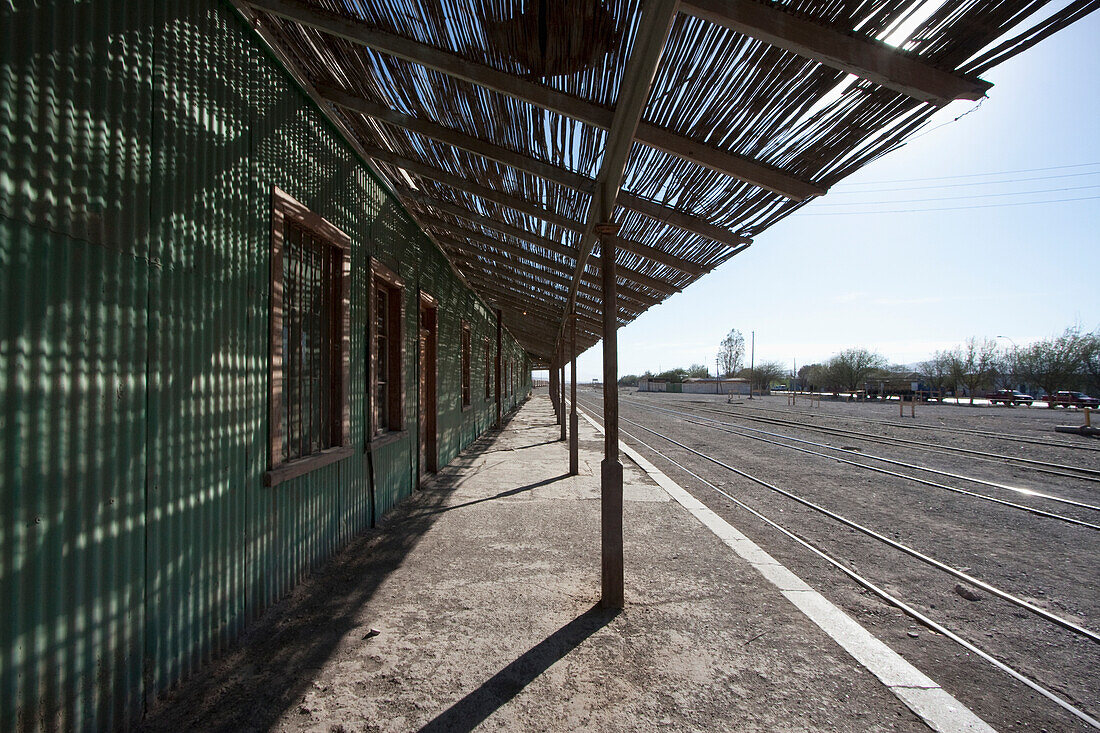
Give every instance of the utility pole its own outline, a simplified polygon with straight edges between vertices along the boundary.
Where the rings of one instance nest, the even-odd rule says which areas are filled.
[[[720,368],[719,364],[720,358],[716,355],[716,394],[720,394],[720,382],[719,384],[720,376]]]
[[[755,337],[754,329],[751,333],[751,345],[750,368],[750,391],[749,400],[753,399],[753,388],[755,376],[754,371],[754,359]]]

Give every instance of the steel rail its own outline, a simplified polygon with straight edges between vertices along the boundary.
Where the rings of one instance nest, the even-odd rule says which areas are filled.
[[[906,554],[926,564],[983,590],[1011,604],[1024,609],[1043,619],[1100,644],[1100,634],[1044,609],[988,583],[939,561],[904,544],[891,539],[873,530],[800,496],[745,472],[676,440],[620,415],[619,419],[663,439],[761,486],[780,494]]]
[[[628,437],[686,473],[823,559],[857,583],[913,619],[954,642],[983,659],[1092,727],[1100,729],[1100,720],[1094,718],[1036,682],[910,606],[895,596],[880,588],[868,579],[852,570],[802,537],[772,520],[749,505],[738,499],[627,431],[621,431],[622,435]]]
[[[737,426],[714,419],[651,405],[634,405],[639,409],[645,409],[688,418],[696,424],[748,438],[765,442],[878,472],[953,491],[1042,515],[1099,530],[1100,526],[1076,519],[954,487],[852,461],[738,432],[742,430],[823,448],[845,454],[858,456],[894,465],[935,474],[1049,500],[1084,509],[1100,511],[1100,506],[1077,501],[1038,491],[964,475],[853,450],[745,426]]]
[[[1015,464],[1040,472],[1088,481],[1100,482],[1100,469],[1078,467],[964,448],[957,446],[924,443],[902,438],[875,435],[847,429],[813,425],[763,416],[737,414],[722,410],[702,407],[698,409],[732,417],[778,425],[784,425],[796,428],[850,437],[866,441],[897,445],[907,445],[929,452],[953,452],[971,456],[982,460]]]
[[[752,411],[788,415],[796,415],[808,417],[834,417],[839,419],[913,430],[937,431],[979,436],[1038,445],[1046,447],[1053,447],[1096,452],[1100,452],[1100,445],[1075,444],[1063,441],[1053,441],[1016,434],[1010,434],[967,428],[906,423],[898,423],[859,416],[844,416],[831,413],[815,413],[802,410],[783,410],[749,405],[742,403],[728,403]],[[691,404],[707,404],[693,400]]]

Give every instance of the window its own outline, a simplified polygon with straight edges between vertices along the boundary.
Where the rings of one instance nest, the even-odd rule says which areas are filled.
[[[266,484],[273,485],[349,455],[348,355],[350,268],[350,237],[277,188],[273,191],[272,228],[269,369],[269,457]]]
[[[491,396],[490,376],[491,372],[491,351],[489,338],[484,338],[484,397],[487,402]]]
[[[471,335],[470,327],[467,323],[463,322],[461,328],[461,404],[463,408],[467,407],[471,405]]]
[[[371,347],[369,374],[372,405],[371,414],[371,437],[377,437],[389,432],[404,430],[403,418],[402,365],[401,335],[403,331],[403,294],[404,282],[393,272],[376,260],[371,260],[371,272],[369,340]]]

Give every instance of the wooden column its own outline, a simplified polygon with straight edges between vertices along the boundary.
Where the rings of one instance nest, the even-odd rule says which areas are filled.
[[[495,399],[496,417],[495,424],[498,429],[502,426],[502,313],[500,309],[496,309],[496,344],[495,367]]]
[[[623,467],[619,460],[618,444],[619,440],[617,378],[617,308],[615,244],[618,225],[602,222],[595,227],[600,240],[603,307],[603,397],[605,448],[605,456],[601,464],[602,605],[606,608],[621,608],[624,603],[623,507]]]
[[[560,402],[561,406],[560,423],[561,427],[560,440],[565,441],[567,438],[567,416],[565,407],[566,403],[566,399],[565,394],[566,390],[565,385],[566,377],[567,345],[563,337],[560,350],[560,364],[561,374],[559,382],[560,384]]]
[[[570,410],[569,441],[569,475],[575,475],[579,474],[579,449],[578,428],[577,395],[576,328],[577,317],[574,312],[570,317],[569,338],[571,359]]]
[[[558,406],[559,390],[558,380],[559,375],[556,356],[551,358],[549,369],[549,394],[554,411],[556,423],[559,416],[559,404]]]

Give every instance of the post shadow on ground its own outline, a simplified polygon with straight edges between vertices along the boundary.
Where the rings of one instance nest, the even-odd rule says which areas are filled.
[[[518,694],[554,664],[565,657],[587,639],[614,619],[621,610],[604,608],[597,604],[559,629],[499,671],[495,675],[422,727],[419,733],[470,732]]]
[[[403,565],[406,558],[433,525],[455,487],[443,482],[427,491],[416,491],[393,508],[376,528],[366,530],[318,568],[287,597],[273,606],[247,629],[239,642],[218,661],[206,666],[152,705],[137,730],[149,731],[209,730],[230,731],[268,731],[294,706],[345,637],[352,633],[363,633],[359,613],[386,578]],[[468,446],[445,470],[473,463],[500,431],[493,431]]]
[[[564,473],[551,477],[511,489],[486,497],[454,505],[425,510],[424,514],[441,514],[446,512],[516,495],[569,478],[570,474]],[[448,486],[447,491],[453,491],[454,487]]]

